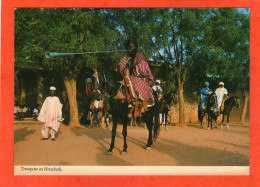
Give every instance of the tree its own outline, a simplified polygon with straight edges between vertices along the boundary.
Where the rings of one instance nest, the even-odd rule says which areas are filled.
[[[114,46],[113,41],[117,41],[118,36],[117,31],[108,27],[108,21],[104,13],[102,13],[102,9],[75,9],[53,8],[45,9],[16,9],[15,14],[15,67],[25,66],[28,61],[38,62],[39,63],[49,70],[54,70],[60,73],[63,78],[67,93],[70,107],[70,126],[75,127],[79,126],[77,101],[76,100],[76,78],[81,69],[85,67],[92,68],[96,68],[103,65],[99,62],[99,55],[80,55],[55,57],[47,59],[43,56],[47,52],[71,52],[99,51],[106,50],[107,45],[109,47]]]
[[[130,9],[126,11],[125,16],[131,15],[135,21],[128,21],[124,23],[132,27],[131,31],[127,30],[128,35],[136,35],[141,42],[141,44],[146,53],[153,57],[153,60],[161,62],[165,64],[170,64],[173,68],[173,75],[177,83],[179,98],[179,120],[180,124],[184,124],[184,85],[187,81],[187,77],[193,77],[192,73],[197,72],[200,78],[210,75],[214,78],[230,78],[235,79],[236,72],[248,56],[248,41],[249,35],[247,31],[249,27],[248,22],[248,18],[238,13],[236,9]],[[195,84],[194,79],[192,80]]]
[[[84,67],[105,67],[112,66],[117,63],[121,55],[117,54],[70,56],[59,57],[48,59],[44,58],[43,54],[47,51],[64,52],[72,52],[95,51],[109,49],[121,49],[126,38],[131,37],[136,38],[139,44],[139,48],[145,55],[147,59],[163,63],[165,67],[171,66],[171,71],[169,75],[172,81],[176,81],[179,97],[179,123],[184,125],[184,85],[191,85],[187,91],[191,91],[206,78],[210,78],[212,83],[216,83],[219,79],[227,81],[230,85],[244,79],[241,75],[242,70],[245,74],[249,71],[244,64],[248,63],[249,47],[249,18],[238,13],[237,9],[230,8],[224,9],[170,9],[160,8],[153,9],[149,8],[137,9],[131,9],[17,9],[15,15],[15,62],[17,66],[24,65],[24,62],[29,60],[42,63],[47,69],[55,69],[59,71],[63,77],[66,87],[69,99],[71,112],[71,125],[78,125],[76,98],[76,83],[75,78],[80,70]],[[113,62],[105,64],[99,63],[100,59],[103,62]],[[244,83],[248,86],[248,81]]]

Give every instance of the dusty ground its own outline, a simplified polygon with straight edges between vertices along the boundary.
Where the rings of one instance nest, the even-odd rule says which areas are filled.
[[[123,145],[122,132],[122,125],[118,125],[115,147],[112,155],[105,154],[108,149],[110,144],[111,126],[107,129],[99,128],[91,128],[85,125],[83,128],[71,130],[67,126],[62,125],[55,142],[50,140],[40,141],[41,137],[40,132],[42,126],[38,123],[15,123],[14,128],[14,165],[60,165],[77,166],[75,165],[88,166],[94,165],[101,166],[195,166],[249,166],[249,126],[242,126],[232,123],[229,132],[225,126],[223,130],[217,129],[212,130],[200,129],[198,124],[191,124],[186,127],[172,126],[168,126],[168,131],[162,130],[157,141],[149,152],[144,149],[147,141],[148,133],[147,129],[143,127],[128,127],[128,154],[123,156],[120,155]]]

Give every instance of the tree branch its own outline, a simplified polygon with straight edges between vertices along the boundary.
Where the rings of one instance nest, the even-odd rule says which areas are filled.
[[[153,41],[151,37],[150,39],[152,43],[155,47],[159,55],[164,61],[164,62],[168,62],[167,61],[161,54],[158,47],[156,45]]]

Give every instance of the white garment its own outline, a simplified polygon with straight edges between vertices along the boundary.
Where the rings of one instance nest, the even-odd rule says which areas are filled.
[[[46,122],[45,123],[42,129],[42,134],[44,134],[44,130],[48,127],[52,129],[57,132],[60,126],[60,124],[59,120],[63,119],[62,118],[62,105],[60,102],[59,98],[55,96],[51,96],[46,98],[42,106],[39,114],[37,119],[42,122]]]
[[[162,92],[162,88],[158,85],[154,85],[152,88],[155,92],[156,90],[156,93]]]
[[[95,108],[98,109],[99,107],[99,103],[100,101],[95,100],[94,103]]]
[[[217,106],[219,110],[220,108],[225,94],[228,94],[227,90],[225,89],[227,88],[222,87],[224,88],[217,88],[215,92],[215,93],[217,97]]]
[[[19,112],[20,112],[20,110],[19,106],[14,106],[14,112],[15,114]]]
[[[38,111],[39,113],[38,109],[34,109],[33,111],[33,115],[34,114],[38,115]]]
[[[45,138],[49,138],[49,132],[51,134],[51,138],[54,139],[55,139],[55,131],[51,128],[44,126],[43,130],[42,131],[42,137]]]

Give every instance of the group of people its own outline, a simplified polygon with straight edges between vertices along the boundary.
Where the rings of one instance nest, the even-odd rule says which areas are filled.
[[[134,105],[135,102],[139,101],[143,102],[146,107],[154,106],[155,97],[154,99],[153,90],[158,95],[162,94],[161,81],[156,79],[154,87],[150,87],[154,81],[154,79],[147,61],[143,54],[137,51],[138,45],[135,39],[128,39],[125,44],[125,49],[128,51],[120,61],[118,65],[120,73],[123,79],[122,83],[125,85],[126,97],[127,101],[129,105]],[[61,121],[63,120],[62,115],[62,105],[59,99],[56,95],[55,97],[56,87],[50,87],[50,96],[46,98],[43,104],[37,119],[40,121],[45,123],[42,129],[42,140],[47,140],[50,132],[52,141],[56,140],[55,139],[55,133],[58,132],[59,126]],[[205,88],[201,89],[200,94],[200,109],[205,110],[205,102],[209,94],[212,92],[209,88],[209,83],[205,81]],[[219,82],[220,87],[215,91],[218,99],[217,104],[218,109],[220,109],[222,102],[224,98],[228,93],[224,86],[224,82]],[[94,92],[99,92],[98,87],[99,80],[98,73],[95,68],[92,79],[94,78]],[[86,80],[86,84],[90,83],[91,79],[90,78]],[[87,93],[91,90],[87,90]]]
[[[128,39],[125,44],[125,47],[128,52],[126,54],[120,61],[118,65],[121,76],[122,75],[126,90],[128,104],[132,104],[138,100],[139,100],[147,104],[147,106],[152,106],[154,103],[154,98],[151,86],[154,80],[154,78],[144,55],[137,50],[138,46],[136,40]],[[58,132],[59,127],[62,120],[62,105],[59,99],[55,94],[56,88],[54,87],[50,87],[50,96],[45,99],[44,101],[37,119],[40,121],[45,123],[42,129],[42,140],[47,140],[50,132],[51,138],[54,142],[55,138],[55,133]],[[95,71],[93,75],[95,81],[94,86],[94,91],[98,92],[97,86],[99,80],[97,71]],[[90,83],[90,79],[86,79],[86,83]]]
[[[228,92],[226,88],[224,88],[224,82],[219,82],[219,88],[216,89],[214,93],[216,94],[217,98],[217,103],[215,107],[218,109],[218,115],[220,115],[220,112],[223,111],[224,107],[224,102],[228,97]],[[206,107],[206,102],[209,95],[213,93],[211,89],[209,87],[209,82],[205,82],[204,85],[205,87],[200,90],[200,98],[199,109],[203,112],[201,113],[205,113]]]

